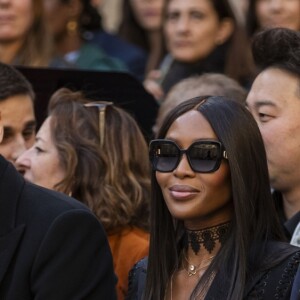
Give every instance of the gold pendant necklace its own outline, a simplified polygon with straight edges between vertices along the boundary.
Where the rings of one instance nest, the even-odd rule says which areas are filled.
[[[187,269],[185,268],[189,277],[190,277],[194,275],[199,271],[204,269],[208,267],[211,262],[211,260],[216,256],[212,256],[210,257],[206,260],[205,261],[206,264],[200,267],[200,263],[199,265],[190,264],[185,254],[184,257],[184,258],[187,264]]]
[[[196,274],[197,270],[197,267],[199,267],[192,264],[188,264],[188,268],[187,270],[188,276],[192,276]]]
[[[184,260],[185,260],[187,264],[187,269],[184,265],[183,268],[187,273],[189,277],[196,275],[197,272],[206,268],[210,265],[211,261],[215,256],[215,255],[210,257],[206,260],[205,261],[206,264],[200,267],[200,263],[199,265],[190,264],[186,256],[186,253],[183,253]],[[176,271],[176,270],[171,274],[170,281],[170,299],[173,300],[173,278]],[[164,298],[165,300],[166,298],[166,294]]]

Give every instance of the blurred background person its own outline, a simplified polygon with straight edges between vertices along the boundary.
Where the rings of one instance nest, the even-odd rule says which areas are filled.
[[[181,80],[190,76],[205,73],[223,73],[238,81],[239,83],[248,88],[252,81],[254,74],[254,68],[250,50],[244,30],[239,26],[228,0],[168,0],[166,6],[163,24],[164,26],[164,32],[169,53],[165,58],[160,67],[159,72],[157,71],[150,73],[144,84],[147,90],[153,94],[157,100],[162,100],[171,87]]]
[[[134,264],[148,253],[148,230],[150,187],[150,174],[147,145],[141,132],[135,121],[128,113],[108,102],[89,102],[81,92],[73,92],[63,87],[55,93],[49,102],[49,116],[38,131],[35,145],[18,158],[18,168],[25,178],[36,184],[68,194],[85,203],[95,214],[103,225],[108,235],[109,243],[112,251],[115,271],[118,277],[118,298],[123,299],[127,291],[128,272]]]
[[[31,66],[48,66],[52,52],[51,39],[48,33],[44,22],[43,5],[42,0],[25,0],[21,1],[17,0],[4,0],[0,2],[0,61],[9,64]]]
[[[231,6],[234,11],[236,17],[240,25],[245,26],[246,20],[246,14],[248,9],[249,1],[250,0],[229,0]]]
[[[162,103],[159,109],[155,124],[153,127],[153,131],[155,135],[156,135],[164,120],[169,112],[179,104],[187,100],[195,97],[207,95],[216,96],[224,96],[234,100],[242,104],[245,104],[247,93],[246,89],[245,89],[236,81],[223,74],[213,73],[208,73],[206,74],[193,76],[182,80],[178,83],[173,86]]]
[[[247,15],[247,30],[250,37],[260,30],[277,27],[281,27],[290,29],[300,31],[300,0],[249,0],[249,7]]]
[[[117,33],[117,32],[119,28],[122,14],[122,10],[123,0],[91,0],[91,1],[98,9],[103,17],[103,25],[106,30],[111,33]]]
[[[20,72],[10,65],[0,63],[0,100],[1,122],[3,126],[3,138],[0,144],[0,154],[15,165],[17,159],[23,152],[34,144],[35,136],[36,122],[34,112],[34,103],[33,103],[35,96],[31,85],[25,77]]]
[[[163,7],[166,0],[123,0],[123,11],[118,34],[121,38],[141,48],[145,52],[148,57],[146,67],[145,74],[148,74],[149,71],[157,68],[165,53],[164,40],[162,30]]]
[[[122,4],[119,0],[115,1],[108,1],[100,0],[97,4],[92,0],[85,0],[90,2],[92,6],[96,6],[98,13],[98,17],[100,20],[98,27],[96,26],[85,31],[83,35],[86,40],[92,42],[106,52],[110,56],[118,59],[125,64],[129,72],[141,82],[144,80],[145,68],[146,68],[147,56],[144,50],[135,45],[128,42],[121,38],[117,34],[117,29],[111,32],[112,28],[107,28],[107,22],[112,23],[121,13],[121,6]]]
[[[126,67],[120,60],[111,57],[107,54],[99,47],[89,42],[84,37],[85,30],[95,30],[101,28],[101,19],[95,7],[91,5],[89,0],[43,0],[45,16],[45,20],[54,41],[54,52],[53,59],[51,63],[51,67],[65,67],[105,71],[127,71]]]

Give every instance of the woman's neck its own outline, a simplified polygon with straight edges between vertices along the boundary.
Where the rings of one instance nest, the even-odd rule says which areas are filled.
[[[79,35],[69,36],[70,35],[66,35],[62,38],[58,39],[55,40],[55,44],[56,52],[61,55],[64,55],[71,52],[79,50],[82,44],[82,40]]]
[[[22,48],[23,42],[19,41],[14,41],[16,42],[12,42],[0,43],[0,61],[7,64],[13,64],[21,48]]]
[[[195,255],[208,253],[210,255],[215,252],[216,249],[221,247],[226,240],[228,236],[229,226],[230,228],[230,222],[224,222],[217,225],[208,227],[202,227],[201,229],[195,230],[186,229],[184,244],[185,242],[185,248],[194,252]]]

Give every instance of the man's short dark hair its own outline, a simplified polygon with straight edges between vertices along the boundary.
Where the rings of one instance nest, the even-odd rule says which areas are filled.
[[[34,92],[32,86],[29,81],[25,78],[23,74],[22,74],[12,66],[5,64],[0,62],[0,101],[6,100],[7,98],[18,95],[29,95],[32,100],[34,99]]]
[[[263,31],[255,35],[252,45],[252,51],[255,62],[260,69],[265,69],[271,67],[275,67],[290,72],[296,76],[300,76],[300,32],[293,30],[285,28],[271,28]]]

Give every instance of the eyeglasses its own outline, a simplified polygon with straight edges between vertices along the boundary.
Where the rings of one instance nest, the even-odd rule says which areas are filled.
[[[94,101],[96,102],[92,102],[84,104],[85,107],[97,107],[99,112],[99,128],[100,142],[100,146],[102,147],[104,142],[105,128],[105,113],[107,106],[109,106],[113,105],[113,102],[101,101]]]
[[[223,158],[227,159],[227,154],[221,142],[213,140],[205,140],[197,141],[190,145],[188,149],[180,149],[176,143],[170,140],[161,139],[157,139],[150,142],[150,148],[149,153],[151,162],[154,170],[161,172],[170,172],[174,171],[177,167],[181,159],[183,154],[186,154],[189,164],[191,168],[194,172],[205,173],[210,173],[216,171],[220,166],[222,159]]]

